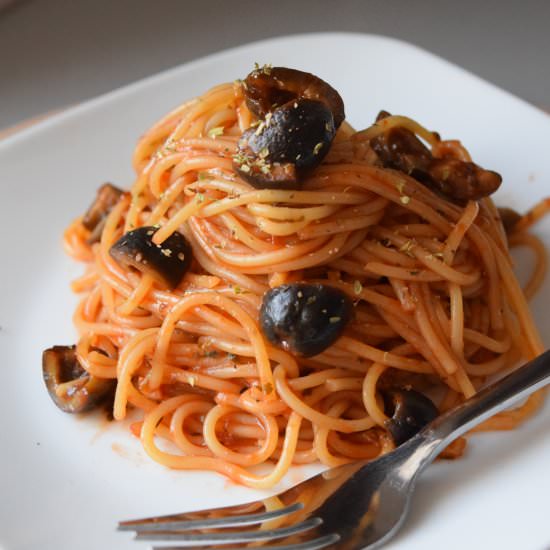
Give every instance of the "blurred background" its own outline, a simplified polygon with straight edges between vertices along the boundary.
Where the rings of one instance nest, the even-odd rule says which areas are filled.
[[[252,0],[223,1],[157,0],[0,0],[0,128],[8,127],[35,116],[66,107],[171,67],[223,49],[274,36],[317,31],[347,31],[383,34],[411,42],[453,62],[536,105],[550,108],[550,0],[417,0],[279,0],[275,2]],[[351,60],[361,71],[361,58]]]

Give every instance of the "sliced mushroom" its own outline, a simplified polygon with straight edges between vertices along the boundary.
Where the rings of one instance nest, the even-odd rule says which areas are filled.
[[[401,171],[409,175],[433,190],[443,195],[448,199],[461,204],[470,200],[478,200],[491,194],[499,188],[502,180],[501,176],[496,172],[484,169],[472,162],[467,162],[452,158],[435,158],[427,147],[412,132],[404,128],[394,127],[387,130],[370,141],[371,147],[377,154],[383,166]],[[390,115],[383,110],[378,116],[377,121]]]
[[[417,391],[410,389],[397,389],[389,392],[385,395],[385,401],[387,412],[391,415],[390,419],[386,421],[386,426],[397,447],[412,437],[417,433],[426,425],[433,420],[439,415],[439,411],[431,400],[423,394]]]
[[[377,122],[386,118],[390,117],[392,115],[389,112],[384,110],[380,110],[375,120]]]
[[[510,235],[513,231],[515,226],[519,221],[523,217],[518,212],[511,208],[503,207],[499,207],[498,210],[501,220],[502,224],[507,235]]]
[[[247,104],[250,110],[261,119],[256,127],[252,127],[243,134],[238,151],[234,158],[234,167],[241,177],[257,188],[297,188],[299,182],[309,171],[318,166],[328,151],[337,130],[345,116],[342,98],[329,84],[312,74],[288,68],[264,66],[253,71],[248,75],[243,84]]]
[[[478,200],[491,195],[499,188],[503,178],[496,172],[484,169],[472,162],[466,162],[456,159],[443,159],[433,159],[425,181],[428,185],[432,185],[436,191],[440,192],[444,195],[461,203],[471,200]]]
[[[297,355],[307,357],[319,354],[331,345],[337,340],[352,317],[353,304],[346,294],[338,289],[322,284],[295,283],[276,287],[264,295],[260,312],[260,322],[262,331],[271,343]]]
[[[153,243],[152,239],[158,228],[150,226],[144,226],[131,231],[123,235],[110,249],[110,254],[120,265],[133,268],[143,273],[149,274],[161,284],[170,288],[176,288],[191,265],[192,257],[192,250],[190,245],[183,235],[178,232],[174,232],[160,245]]]
[[[257,128],[253,127],[244,133],[239,143],[239,150],[234,160],[234,167],[242,178],[258,188],[295,188],[299,180],[308,172],[320,164],[329,149],[336,132],[332,112],[322,102],[305,99],[293,100],[278,108],[263,122]]]
[[[340,94],[325,81],[310,73],[283,67],[274,67],[264,66],[253,71],[245,78],[244,85],[247,106],[257,117],[262,118],[278,107],[292,100],[304,98],[321,102],[333,113],[335,128],[339,127],[345,118],[344,104]]]
[[[124,192],[120,189],[110,183],[106,183],[98,188],[96,198],[82,218],[82,225],[92,233],[87,241],[91,244],[98,241],[105,222],[105,219],[115,205],[117,204]]]
[[[50,396],[59,409],[65,412],[72,413],[82,413],[96,408],[112,396],[116,386],[116,380],[110,379],[104,379],[89,375],[81,366],[78,361],[75,350],[75,346],[55,346],[44,351],[42,357],[43,377]]]

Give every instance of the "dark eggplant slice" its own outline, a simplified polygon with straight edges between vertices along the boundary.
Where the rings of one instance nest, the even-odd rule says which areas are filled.
[[[340,94],[325,81],[310,73],[283,67],[274,67],[264,66],[256,69],[247,76],[244,82],[244,87],[247,106],[258,118],[263,118],[270,112],[289,101],[302,98],[321,102],[332,112],[335,128],[339,127],[345,118],[344,104]]]
[[[118,202],[124,193],[123,191],[110,183],[106,183],[98,188],[96,198],[82,218],[82,225],[92,233],[88,241],[91,244],[98,241],[106,218],[112,209]]]
[[[296,99],[274,110],[257,128],[253,127],[245,131],[239,143],[239,150],[234,159],[234,167],[241,177],[257,188],[272,188],[283,189],[296,188],[300,179],[321,163],[329,149],[336,132],[332,112],[322,102],[305,99]]]
[[[322,284],[295,283],[279,286],[269,291],[264,295],[260,312],[260,322],[262,331],[271,343],[299,356],[308,357],[321,353],[337,340],[352,317],[353,303],[347,295],[338,289]]]
[[[152,275],[159,283],[170,288],[176,288],[191,265],[192,257],[192,250],[190,245],[183,235],[178,232],[174,232],[160,245],[153,243],[152,238],[158,228],[151,226],[144,226],[131,231],[123,235],[110,249],[110,254],[120,265],[133,268],[143,273]]]
[[[427,147],[416,137],[414,133],[405,128],[393,127],[369,141],[371,146],[378,156],[384,167],[395,169],[405,173],[452,201],[462,204],[470,200],[477,200],[490,195],[498,189],[502,181],[501,176],[496,172],[484,169],[472,162],[467,162],[451,158],[435,158]],[[390,114],[384,111],[377,116],[377,121],[386,117]]]
[[[397,447],[412,437],[417,433],[426,425],[433,420],[439,415],[439,411],[431,400],[423,394],[411,389],[396,389],[386,393],[385,398],[386,409],[391,418],[386,421],[386,426]]]
[[[55,346],[44,351],[42,358],[43,377],[50,396],[58,408],[65,412],[72,413],[82,413],[95,409],[112,396],[116,386],[116,379],[103,379],[89,375],[80,365],[76,357],[75,346]]]

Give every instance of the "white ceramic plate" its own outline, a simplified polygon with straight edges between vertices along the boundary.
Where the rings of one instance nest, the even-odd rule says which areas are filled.
[[[75,302],[67,283],[82,270],[63,255],[60,234],[69,221],[86,208],[99,184],[107,179],[128,187],[131,183],[130,155],[138,136],[166,111],[215,84],[245,76],[255,61],[302,68],[325,78],[339,90],[345,101],[348,118],[356,127],[368,126],[380,108],[414,117],[443,136],[461,138],[479,163],[503,173],[504,183],[496,201],[523,210],[550,191],[550,118],[540,111],[459,68],[411,45],[378,36],[343,34],[317,34],[264,41],[211,56],[139,82],[86,103],[0,143],[0,251],[0,373],[0,448],[0,549],[85,550],[144,548],[114,529],[118,519],[243,502],[259,495],[212,474],[170,471],[150,462],[123,426],[101,426],[95,418],[77,419],[54,408],[42,384],[40,351],[52,344],[73,343],[75,336],[70,319]],[[428,549],[488,548],[542,550],[550,545],[548,514],[550,443],[550,411],[548,407],[532,421],[515,432],[475,436],[465,459],[453,463],[437,462],[422,478],[407,526],[387,548]],[[550,304],[550,285],[548,281],[533,306],[543,337],[550,343],[550,317],[543,315]],[[550,223],[544,222],[536,230],[550,246]],[[296,482],[304,472],[291,472],[285,483]]]

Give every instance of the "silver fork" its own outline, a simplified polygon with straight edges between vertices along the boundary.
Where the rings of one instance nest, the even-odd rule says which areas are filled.
[[[246,505],[212,509],[195,512],[120,522],[117,529],[136,531],[136,540],[177,542],[177,546],[156,546],[155,549],[172,550],[195,548],[222,548],[226,550],[248,547],[274,548],[280,550],[314,550],[329,547],[336,550],[354,550],[379,548],[400,528],[406,516],[418,476],[450,442],[491,416],[515,404],[550,382],[550,349],[497,382],[487,387],[457,407],[438,417],[415,436],[392,452],[372,462],[357,462],[326,471],[274,497]]]

